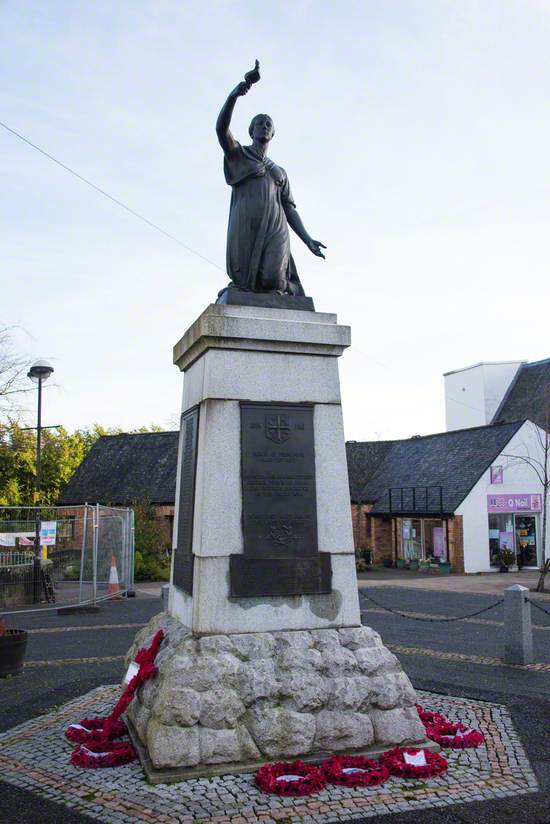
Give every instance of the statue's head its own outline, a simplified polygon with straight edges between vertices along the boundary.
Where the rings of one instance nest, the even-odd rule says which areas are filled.
[[[249,134],[252,139],[256,139],[265,142],[269,142],[273,137],[275,133],[275,130],[272,118],[269,115],[261,113],[256,115],[252,120],[249,127]]]

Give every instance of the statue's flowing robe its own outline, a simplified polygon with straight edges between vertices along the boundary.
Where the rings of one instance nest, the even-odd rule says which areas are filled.
[[[263,157],[251,146],[242,146],[237,142],[235,150],[224,157],[224,170],[226,182],[232,187],[227,243],[227,272],[234,284],[241,288],[256,291],[267,291],[262,284],[262,276],[273,280],[279,273],[286,285],[286,292],[297,295],[304,295],[290,251],[289,232],[284,205],[295,207],[286,172],[267,158]]]

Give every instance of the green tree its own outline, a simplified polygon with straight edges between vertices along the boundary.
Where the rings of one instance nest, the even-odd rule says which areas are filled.
[[[156,581],[169,579],[170,569],[170,560],[171,544],[169,532],[157,515],[155,509],[150,503],[141,501],[133,504],[135,516],[135,530],[134,534],[135,550],[135,580],[151,580]]]
[[[108,429],[96,424],[90,428],[78,429],[70,433],[63,427],[43,430],[41,458],[42,468],[42,501],[47,504],[53,504],[57,501],[70,478],[98,438],[104,435],[120,433],[120,429]],[[36,434],[34,430],[23,427],[14,419],[0,424],[0,505],[32,505],[36,482]]]

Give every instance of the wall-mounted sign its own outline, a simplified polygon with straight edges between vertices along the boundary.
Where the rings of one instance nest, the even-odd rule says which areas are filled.
[[[55,545],[56,541],[57,525],[56,521],[42,521],[40,529],[40,545],[42,546]]]
[[[520,493],[515,494],[487,495],[487,511],[490,513],[497,513],[502,512],[506,513],[521,512],[541,512],[542,508],[542,494]]]
[[[490,467],[490,484],[503,484],[503,465],[495,465]]]

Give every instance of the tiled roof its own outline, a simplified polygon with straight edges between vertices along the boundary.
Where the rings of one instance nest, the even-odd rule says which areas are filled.
[[[439,505],[438,491],[434,490],[428,493],[428,505],[423,504],[424,491],[426,487],[442,486],[443,512],[448,513],[454,512],[484,472],[494,461],[524,421],[514,423],[471,428],[403,440],[381,442],[347,443],[351,502],[374,504],[372,513],[389,513],[389,488],[413,487],[417,490],[415,511],[434,511]],[[411,493],[405,493],[405,509],[412,508]],[[362,467],[365,473],[362,488],[360,484]]]
[[[443,486],[443,511],[453,513],[481,475],[500,453],[521,425],[522,421],[394,441],[348,442],[346,446],[351,499],[353,503],[374,503],[373,512],[389,512],[389,488]],[[100,437],[71,479],[60,500],[60,504],[102,503],[114,505],[129,505],[137,501],[147,501],[154,504],[174,504],[177,465],[178,432],[125,434]],[[430,508],[433,509],[435,492],[430,494]],[[416,509],[422,504],[420,491]]]
[[[367,480],[371,478],[378,468],[393,442],[387,441],[359,442],[350,440],[346,445],[346,450],[351,503],[361,503],[361,496]]]
[[[494,416],[492,423],[501,423],[527,419],[532,421],[544,429],[550,430],[550,358],[537,362],[522,364]]]
[[[178,439],[178,431],[112,435],[99,438],[72,477],[59,502],[63,504],[101,503],[115,505],[129,505],[140,500],[155,504],[174,504],[175,497]]]

